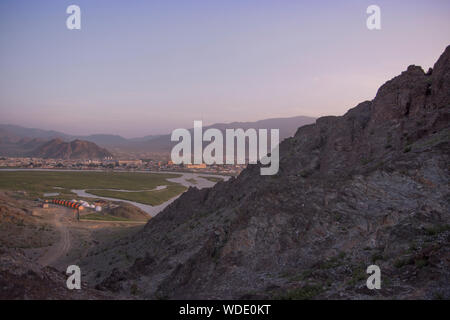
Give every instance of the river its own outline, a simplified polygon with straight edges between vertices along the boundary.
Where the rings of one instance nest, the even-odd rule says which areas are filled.
[[[162,172],[140,171],[132,171],[134,172],[143,173],[166,174],[176,174],[181,176],[177,178],[170,178],[166,180],[180,184],[186,187],[196,187],[200,189],[205,188],[209,188],[215,185],[216,183],[201,177],[202,176],[223,178],[226,182],[231,176],[226,176],[202,173],[172,172]],[[178,198],[181,194],[170,199],[162,204],[155,206],[148,205],[127,200],[97,196],[86,192],[86,190],[75,190],[70,190],[75,193],[80,197],[104,199],[110,201],[122,201],[133,205],[141,209],[153,217]],[[61,170],[45,169],[0,169],[0,171],[47,171],[62,172],[66,171],[77,172],[83,172],[79,170],[67,170],[59,169]],[[159,186],[154,189],[159,191],[167,186]],[[102,170],[90,170],[85,172],[90,172],[94,171],[98,172],[102,172]],[[116,190],[114,191],[134,192],[130,190]]]

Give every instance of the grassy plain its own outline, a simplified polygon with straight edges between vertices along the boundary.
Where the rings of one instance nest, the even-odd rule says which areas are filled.
[[[44,193],[59,193],[59,195],[50,198],[78,198],[75,193],[71,192],[72,189],[87,189],[89,193],[101,196],[133,201],[153,205],[157,205],[177,195],[186,189],[179,184],[168,181],[167,179],[172,178],[181,177],[177,174],[164,174],[124,172],[88,172],[84,171],[80,172],[68,171],[0,171],[0,190],[25,191],[29,197],[44,197]],[[128,190],[132,191],[143,190],[150,190],[162,185],[168,186],[167,188],[160,190],[136,192],[122,192],[118,190]],[[107,190],[97,190],[100,189],[116,189],[119,191]]]
[[[198,177],[203,178],[209,181],[217,183],[218,182],[224,181],[224,179],[219,177],[209,176],[200,176]]]
[[[130,220],[125,218],[119,217],[114,217],[116,216],[102,214],[92,213],[93,214],[83,215],[84,216],[80,217],[80,220],[87,220],[106,221],[128,221]]]
[[[87,190],[86,192],[97,196],[113,198],[132,201],[145,204],[152,205],[158,205],[172,198],[185,191],[186,187],[176,184],[172,184],[167,186],[167,188],[160,190],[149,191],[135,192],[125,192],[109,190]]]

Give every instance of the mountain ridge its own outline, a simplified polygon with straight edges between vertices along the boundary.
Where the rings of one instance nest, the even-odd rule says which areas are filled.
[[[94,134],[85,136],[77,135],[79,136],[70,135],[56,131],[49,131],[32,128],[27,128],[15,125],[4,125],[0,124],[0,154],[11,156],[22,156],[30,152],[30,147],[23,146],[21,141],[24,139],[31,140],[37,138],[34,148],[41,146],[43,142],[56,138],[59,138],[67,142],[78,139],[92,142],[104,148],[114,148],[125,151],[131,151],[142,150],[160,153],[160,152],[169,153],[176,142],[171,142],[170,134],[154,135],[127,139],[119,135],[109,134]],[[235,122],[227,124],[223,123],[219,123],[204,127],[205,130],[213,127],[222,130],[226,128],[233,129],[243,127],[243,129],[254,128],[280,129],[280,140],[293,135],[298,127],[304,124],[314,122],[315,118],[303,116],[297,116],[295,117],[265,119],[253,122]]]
[[[294,136],[280,143],[280,170],[276,176],[260,176],[260,165],[249,165],[238,177],[216,184],[211,190],[191,188],[159,214],[147,223],[143,231],[131,240],[122,241],[98,259],[110,259],[112,271],[107,276],[97,280],[99,289],[125,292],[137,283],[141,298],[190,299],[305,299],[318,298],[337,299],[450,298],[450,207],[448,195],[450,151],[450,45],[437,61],[432,71],[425,73],[420,67],[410,66],[405,72],[382,85],[373,101],[362,102],[342,116],[321,117],[316,122],[299,128]],[[366,288],[366,267],[375,263],[382,269],[383,289],[374,291]],[[116,250],[125,250],[135,262],[113,261]]]

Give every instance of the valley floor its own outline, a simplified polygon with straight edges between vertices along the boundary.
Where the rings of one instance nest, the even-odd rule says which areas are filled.
[[[63,207],[53,206],[45,209],[39,207],[35,201],[17,198],[15,193],[3,191],[0,195],[0,210],[1,214],[0,227],[0,250],[2,258],[0,262],[0,273],[7,279],[23,271],[22,277],[34,269],[38,272],[64,274],[69,265],[80,265],[81,260],[86,262],[88,257],[104,246],[108,246],[115,241],[131,236],[143,228],[146,221],[106,221],[84,220],[77,221],[74,211]],[[33,281],[29,281],[22,286],[24,296],[18,296],[12,291],[6,290],[7,286],[0,290],[0,298],[8,299],[13,298],[54,298],[58,296],[29,296],[35,289]],[[58,298],[72,298],[72,292],[66,289],[66,276],[49,278],[49,283],[55,285],[63,291],[63,296]],[[95,277],[97,273],[96,264],[86,264],[81,268],[82,276],[82,282],[88,287],[86,279]],[[107,293],[98,293],[103,297]],[[88,298],[92,298],[89,293]]]

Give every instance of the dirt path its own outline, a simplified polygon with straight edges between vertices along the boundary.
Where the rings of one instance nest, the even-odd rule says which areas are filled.
[[[53,266],[60,258],[65,256],[69,251],[71,247],[71,240],[69,230],[63,221],[65,218],[65,214],[64,210],[59,211],[55,215],[54,220],[54,224],[55,228],[59,231],[60,235],[60,240],[52,246],[49,249],[45,254],[38,259],[38,263],[44,266]]]
[[[119,224],[145,224],[149,221],[129,221],[111,220],[95,220],[85,219],[81,219],[80,222],[89,222],[100,223]]]

